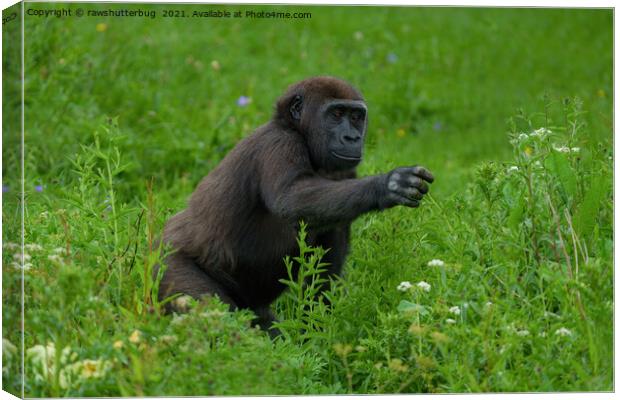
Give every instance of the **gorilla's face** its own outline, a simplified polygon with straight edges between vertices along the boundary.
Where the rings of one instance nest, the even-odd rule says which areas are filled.
[[[325,104],[322,114],[322,118],[325,123],[325,131],[328,136],[328,154],[333,161],[346,167],[354,167],[361,161],[366,127],[366,106],[362,101],[348,100],[335,100]]]
[[[311,156],[317,166],[328,171],[350,169],[356,167],[361,161],[366,130],[367,120],[367,109],[365,103],[359,100],[344,100],[339,99],[325,101],[318,109],[314,116],[314,129],[310,129],[307,136]]]

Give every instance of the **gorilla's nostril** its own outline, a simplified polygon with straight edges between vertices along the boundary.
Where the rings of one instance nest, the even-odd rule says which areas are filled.
[[[344,135],[344,140],[349,143],[355,143],[359,141],[360,140],[360,136]]]

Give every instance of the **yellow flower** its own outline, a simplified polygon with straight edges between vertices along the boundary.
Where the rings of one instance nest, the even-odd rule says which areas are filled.
[[[96,25],[96,30],[99,32],[105,32],[107,29],[108,25],[104,23],[100,23]]]
[[[449,337],[446,335],[440,332],[435,332],[431,333],[431,336],[435,342],[440,343],[448,342],[449,341]]]
[[[533,151],[532,147],[526,146],[524,150],[525,155],[528,156],[528,157],[532,155]]]
[[[344,344],[338,343],[333,345],[333,348],[336,353],[337,354],[342,357],[346,357],[352,350],[352,346],[348,344]]]
[[[399,128],[396,133],[398,137],[402,138],[405,137],[406,133],[404,129],[403,128]]]
[[[134,330],[130,336],[129,339],[130,342],[136,344],[140,342],[141,340],[141,335],[140,331],[136,330]]]
[[[173,335],[164,335],[160,337],[160,341],[161,341],[166,344],[170,344],[176,342],[177,340],[177,336]]]
[[[388,367],[392,370],[396,372],[405,372],[408,370],[408,366],[401,361],[403,360],[397,359],[391,359],[388,363]]]
[[[602,98],[606,96],[606,94],[604,90],[602,89],[598,89],[597,94],[598,97]]]
[[[420,336],[424,334],[426,330],[425,327],[421,326],[416,323],[414,323],[409,327],[408,331],[412,334]]]
[[[435,367],[435,363],[433,359],[429,357],[423,356],[418,356],[417,358],[416,356],[416,361],[420,368],[425,369],[431,369]]]
[[[124,344],[122,340],[118,340],[114,342],[113,347],[114,349],[118,349],[117,350],[122,348]]]
[[[87,359],[82,361],[81,365],[82,369],[81,375],[86,378],[97,378],[102,376],[105,369],[106,369],[107,365],[106,363],[102,362],[102,360],[93,360]]]
[[[219,71],[221,67],[219,62],[217,60],[213,60],[212,62],[211,60],[211,66],[213,70],[218,71]]]

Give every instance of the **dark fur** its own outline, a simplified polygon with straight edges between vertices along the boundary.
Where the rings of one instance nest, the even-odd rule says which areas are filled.
[[[417,206],[419,198],[428,189],[418,177],[432,182],[432,176],[419,167],[400,168],[389,174],[356,179],[355,163],[342,162],[329,155],[326,146],[335,146],[324,130],[333,125],[326,124],[320,110],[322,106],[333,100],[364,100],[359,92],[343,81],[328,76],[308,79],[291,86],[278,101],[273,119],[236,145],[220,164],[203,179],[191,197],[187,208],[171,218],[165,226],[163,238],[176,252],[166,259],[168,267],[161,282],[160,293],[162,298],[175,293],[183,293],[198,298],[206,294],[216,294],[233,308],[249,308],[256,312],[260,326],[267,330],[273,320],[269,306],[285,288],[279,280],[287,276],[283,260],[285,256],[299,254],[296,239],[299,219],[303,219],[309,226],[308,242],[312,245],[330,249],[326,255],[330,274],[339,274],[348,251],[350,224],[360,214],[397,205]],[[292,116],[292,104],[297,100],[302,101],[301,116],[298,120]],[[391,174],[400,171],[391,187],[409,191],[406,196],[388,188]],[[367,127],[364,119],[361,140]],[[350,146],[358,148],[361,156],[361,143]],[[414,179],[415,184],[403,181]]]

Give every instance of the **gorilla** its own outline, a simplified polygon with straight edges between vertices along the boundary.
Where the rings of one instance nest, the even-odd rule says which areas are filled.
[[[160,283],[160,299],[179,293],[198,298],[207,295],[216,295],[233,309],[250,308],[257,316],[255,323],[272,334],[271,325],[275,320],[269,305],[286,289],[279,279],[288,278],[283,257],[298,255],[299,251],[296,241],[300,219],[308,225],[307,244],[329,249],[323,260],[328,264],[326,276],[339,275],[349,248],[350,226],[353,220],[362,214],[399,205],[417,207],[434,179],[428,170],[419,166],[399,167],[384,175],[357,178],[355,168],[361,161],[368,120],[366,104],[360,92],[344,81],[333,77],[312,77],[292,85],[277,102],[272,119],[236,145],[214,170],[201,181],[189,200],[187,208],[169,219],[164,228],[163,241],[174,251],[164,260],[167,266]]]

